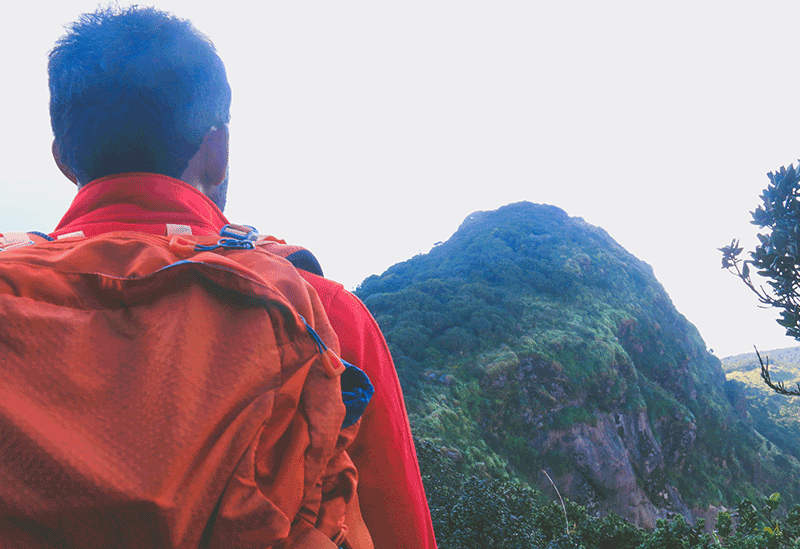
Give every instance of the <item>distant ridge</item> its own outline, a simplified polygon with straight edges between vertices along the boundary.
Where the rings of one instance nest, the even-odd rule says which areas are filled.
[[[792,360],[796,358],[796,360],[800,365],[800,345],[794,346],[776,349],[766,350],[759,349],[759,353],[762,357],[769,356],[771,360]],[[748,353],[743,353],[726,357],[721,359],[724,369],[726,363],[733,361],[739,362],[739,361],[752,359],[757,362],[757,357],[755,351]]]
[[[771,380],[778,382],[784,382],[789,389],[794,389],[796,384],[800,381],[800,346],[796,346],[764,351],[759,349],[762,359],[768,361]],[[728,378],[741,382],[752,389],[757,390],[767,396],[775,395],[762,381],[760,372],[761,366],[755,352],[727,357],[721,360],[722,366]],[[790,402],[791,398],[783,396],[778,399]]]

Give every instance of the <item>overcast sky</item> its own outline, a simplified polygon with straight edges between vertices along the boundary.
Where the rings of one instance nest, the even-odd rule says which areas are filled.
[[[800,158],[798,71],[800,2],[675,1],[418,1],[212,2],[165,0],[154,5],[190,19],[214,41],[226,65],[233,90],[230,186],[227,217],[313,249],[329,275],[349,287],[448,238],[468,214],[522,200],[552,204],[607,230],[620,244],[651,265],[681,313],[694,323],[717,356],[795,345],[743,286],[721,270],[718,249],[735,237],[751,248],[756,240],[749,214],[758,204],[767,173]],[[74,196],[74,187],[58,172],[50,155],[51,134],[47,109],[46,54],[67,23],[98,4],[88,0],[43,1],[5,5],[0,27],[5,131],[0,132],[0,192],[0,227],[9,230],[52,230]]]

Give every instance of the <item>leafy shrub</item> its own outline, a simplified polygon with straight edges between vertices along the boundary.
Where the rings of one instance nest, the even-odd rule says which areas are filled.
[[[708,549],[712,547],[714,542],[711,535],[703,533],[704,520],[700,519],[695,527],[690,525],[682,515],[678,515],[671,521],[663,519],[658,520],[656,528],[647,538],[641,546],[641,549]]]

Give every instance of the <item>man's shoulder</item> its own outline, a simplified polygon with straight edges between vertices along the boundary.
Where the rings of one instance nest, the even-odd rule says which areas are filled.
[[[348,323],[367,324],[372,325],[374,322],[371,315],[366,307],[356,295],[349,291],[340,283],[324,276],[322,268],[313,253],[301,246],[291,244],[272,236],[260,237],[258,244],[267,251],[280,256],[288,260],[293,264],[300,274],[312,287],[316,292],[329,316],[348,318]]]

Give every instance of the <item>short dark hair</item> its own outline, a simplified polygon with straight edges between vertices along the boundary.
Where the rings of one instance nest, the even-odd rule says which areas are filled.
[[[231,92],[224,66],[212,42],[188,21],[154,8],[133,6],[127,8],[107,7],[85,14],[67,27],[67,33],[57,41],[50,53],[48,66],[51,123],[61,162],[73,170],[81,184],[109,175],[126,172],[148,172],[180,177],[211,127],[227,124],[230,119]]]

